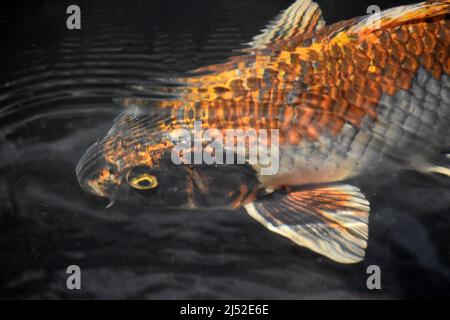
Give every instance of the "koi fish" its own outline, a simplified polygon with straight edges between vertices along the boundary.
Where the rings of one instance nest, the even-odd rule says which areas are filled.
[[[342,263],[355,263],[364,259],[368,237],[370,204],[359,188],[349,183],[349,179],[360,176],[385,174],[397,170],[405,169],[450,176],[450,155],[445,156],[445,147],[449,146],[450,121],[450,0],[430,1],[389,9],[374,15],[360,17],[326,26],[318,5],[310,0],[298,0],[283,12],[259,35],[254,38],[248,49],[224,63],[205,67],[177,80],[180,85],[165,91],[169,98],[153,101],[127,99],[124,103],[127,107],[116,119],[106,136],[88,149],[77,165],[76,172],[79,183],[83,189],[99,196],[122,200],[152,208],[245,208],[246,212],[268,229],[333,260]],[[263,163],[223,164],[174,164],[171,155],[176,145],[170,136],[180,129],[193,130],[195,121],[201,121],[204,128],[213,128],[222,133],[230,129],[277,129],[279,133],[279,171],[273,175],[262,175]],[[246,148],[240,152],[245,155],[251,151]],[[265,143],[270,143],[273,137],[269,136]]]

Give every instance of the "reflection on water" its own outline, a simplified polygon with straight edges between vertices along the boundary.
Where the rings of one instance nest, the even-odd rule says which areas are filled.
[[[362,178],[357,181],[371,201],[370,237],[366,260],[360,264],[348,266],[334,263],[269,232],[241,211],[206,212],[154,211],[120,203],[105,211],[106,201],[83,192],[77,184],[74,171],[76,163],[88,146],[104,135],[122,108],[117,101],[130,97],[156,99],[155,95],[139,88],[202,66],[224,61],[253,37],[272,18],[292,1],[277,0],[223,1],[191,0],[136,1],[82,1],[82,31],[68,31],[65,27],[65,9],[70,2],[52,1],[12,4],[0,12],[1,43],[6,50],[0,51],[2,70],[0,82],[0,297],[5,298],[251,298],[387,298],[448,296],[450,292],[450,181],[440,177],[431,177],[405,172],[394,176]],[[325,1],[319,1],[328,22],[363,14],[371,1]],[[66,290],[66,266],[78,264],[82,270],[82,291],[74,292]],[[366,267],[372,264],[380,265],[382,272],[382,291],[372,292],[366,289]],[[385,7],[408,1],[388,1]]]

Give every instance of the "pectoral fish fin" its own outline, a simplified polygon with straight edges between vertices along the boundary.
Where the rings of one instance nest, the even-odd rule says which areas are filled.
[[[431,160],[416,164],[415,167],[418,171],[425,173],[432,174],[439,174],[444,175],[448,177],[450,177],[450,155],[448,154],[447,154],[437,159],[435,158]]]
[[[325,25],[320,8],[316,3],[310,0],[297,0],[296,2],[283,12],[269,24],[262,34],[255,36],[251,44],[253,48],[260,49],[277,40],[283,39],[284,40],[288,40],[294,36],[299,34],[317,30]]]
[[[428,172],[431,173],[435,173],[445,175],[449,177],[450,177],[450,169],[449,167],[439,166],[431,166],[428,168]]]
[[[342,263],[355,263],[363,260],[367,246],[368,230],[369,203],[357,187],[349,185],[333,185],[311,189],[300,190],[285,194],[276,192],[263,199],[246,205],[245,207],[248,214],[272,231],[286,237],[301,246],[306,247],[335,261]]]

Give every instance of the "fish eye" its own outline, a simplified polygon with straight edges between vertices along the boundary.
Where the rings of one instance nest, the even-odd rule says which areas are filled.
[[[132,171],[130,171],[127,175],[127,181],[131,187],[132,187],[139,190],[147,190],[156,188],[158,186],[158,182],[157,178],[153,175],[152,175],[145,173],[134,175],[133,176]]]

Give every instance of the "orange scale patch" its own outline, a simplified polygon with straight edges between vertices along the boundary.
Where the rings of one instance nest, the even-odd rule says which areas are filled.
[[[436,57],[434,53],[435,52],[433,52],[428,51],[423,53],[420,59],[420,63],[429,71],[431,71],[434,64],[436,64]]]
[[[377,45],[377,46],[374,47],[372,58],[373,56],[373,63],[378,66],[383,68],[386,64],[388,60],[388,54],[386,50],[382,47]]]
[[[408,43],[406,47],[407,49],[412,55],[417,57],[421,55],[424,49],[422,41],[419,38],[417,34],[413,34]]]
[[[448,49],[450,49],[441,43],[438,43],[435,50],[436,54],[437,61],[441,64],[443,64],[446,62],[448,55]]]
[[[412,78],[411,73],[406,71],[407,70],[402,70],[398,76],[395,82],[395,85],[399,88],[404,90],[408,90],[411,86]]]
[[[251,90],[259,90],[261,88],[262,84],[262,80],[259,78],[248,78],[246,84],[247,82],[247,87]]]
[[[340,67],[340,70],[344,76],[348,76],[354,73],[355,71],[356,66],[355,65],[352,61],[348,60],[343,60]]]
[[[335,136],[339,134],[344,126],[345,122],[342,118],[334,117],[333,117],[329,127],[331,133]]]
[[[340,100],[337,100],[333,108],[333,113],[339,116],[344,116],[347,112],[350,107],[350,103],[347,100],[343,99],[338,99]]]
[[[450,43],[450,23],[445,24],[443,23],[442,22],[439,34],[439,38],[441,39],[442,43],[446,44]]]
[[[378,82],[370,79],[366,79],[365,86],[360,86],[356,87],[357,92],[364,96],[365,97],[370,101],[376,103],[378,102],[382,94],[381,87]]]
[[[292,120],[294,115],[294,111],[292,107],[289,106],[285,106],[284,109],[282,121],[282,128],[287,128],[291,126],[292,124]]]
[[[396,37],[401,43],[405,44],[408,42],[409,38],[409,32],[408,27],[404,26],[403,26],[399,28],[396,33]]]
[[[437,37],[433,33],[429,31],[429,25],[425,30],[423,38],[423,42],[426,49],[431,51],[434,50],[435,46],[437,45],[438,41]]]
[[[402,66],[402,68],[409,71],[411,75],[415,74],[417,71],[419,67],[419,63],[415,57],[409,53],[406,56]]]
[[[333,115],[327,112],[325,113],[323,113],[319,121],[318,122],[318,126],[321,128],[325,129],[329,127],[332,121],[333,117]]]
[[[330,86],[328,89],[328,94],[332,99],[337,100],[341,97],[341,91],[338,87],[334,86]]]
[[[397,89],[394,79],[386,77],[383,77],[382,76],[380,86],[381,84],[382,91],[390,95],[394,95],[396,93]]]
[[[446,73],[449,75],[450,75],[450,57],[447,57],[447,59],[445,63],[444,65],[443,63],[443,69],[445,72]]]
[[[390,52],[393,58],[395,58],[399,64],[402,64],[405,59],[407,51],[403,44],[396,40],[393,40],[390,48]]]
[[[318,124],[314,123],[306,127],[306,131],[305,134],[308,139],[312,141],[313,141],[317,140],[320,136],[322,131],[322,129]]]
[[[430,72],[434,78],[440,80],[442,76],[443,72],[443,69],[441,65],[439,64],[434,64],[429,71],[431,71]]]
[[[307,127],[311,122],[314,116],[316,111],[310,108],[310,107],[305,106],[302,108],[301,106],[298,110],[297,115],[297,124],[301,127]]]
[[[363,110],[355,106],[351,106],[345,116],[346,121],[347,120],[354,125],[354,126],[359,127],[361,121],[365,114]]]
[[[367,100],[366,99],[363,95],[359,94],[356,90],[353,89],[349,89],[346,93],[346,95],[348,102],[352,105],[360,108],[363,107]]]
[[[296,127],[292,127],[287,133],[287,141],[289,141],[289,143],[295,145],[299,144],[302,140],[302,136],[299,129]]]

